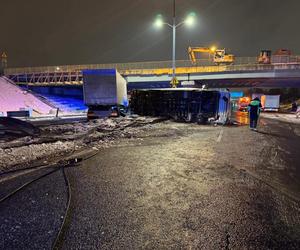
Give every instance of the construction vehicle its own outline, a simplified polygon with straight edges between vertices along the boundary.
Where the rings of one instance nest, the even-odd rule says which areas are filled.
[[[261,64],[277,64],[288,63],[297,62],[297,59],[292,57],[292,53],[291,50],[287,49],[279,49],[272,55],[272,50],[261,50],[260,54],[258,58],[258,63]]]
[[[291,56],[292,54],[291,50],[287,49],[279,49],[273,54],[276,56]]]
[[[297,58],[292,56],[292,51],[288,49],[278,49],[274,54],[274,56],[272,58],[272,64],[282,64],[293,63],[297,62]]]
[[[213,56],[212,59],[215,64],[220,65],[224,64],[228,65],[229,64],[233,64],[235,60],[235,56],[231,54],[227,54],[225,50],[226,49],[217,49],[213,47],[212,48],[204,47],[189,47],[188,50],[189,57],[192,63],[192,64],[196,64],[197,60],[196,55],[196,53],[208,53],[208,54]]]
[[[258,63],[261,64],[269,64],[271,63],[271,59],[272,51],[270,50],[261,50],[260,54],[258,58]]]

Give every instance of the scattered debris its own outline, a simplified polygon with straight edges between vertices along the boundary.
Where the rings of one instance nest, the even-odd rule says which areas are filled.
[[[0,117],[0,122],[1,128],[0,128],[3,134],[10,133],[20,135],[29,135],[33,136],[38,134],[40,133],[39,129],[34,126],[30,123],[14,118],[6,117]]]
[[[28,123],[15,119],[9,118],[11,128],[15,126],[21,131],[25,130],[27,136],[9,138],[0,138],[0,173],[18,169],[23,169],[32,166],[46,165],[58,162],[70,155],[88,148],[93,148],[98,150],[102,148],[106,148],[115,143],[121,138],[132,138],[143,129],[151,128],[152,124],[163,121],[163,118],[157,118],[141,117],[130,117],[109,119],[109,118],[94,120],[87,122],[79,122],[74,124],[54,125],[44,126],[37,128]]]

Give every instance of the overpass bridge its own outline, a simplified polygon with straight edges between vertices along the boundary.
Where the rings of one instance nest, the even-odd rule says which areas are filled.
[[[236,58],[235,64],[231,65],[215,65],[209,60],[198,60],[195,66],[189,61],[182,60],[176,62],[177,67],[176,72],[179,81],[194,81],[196,86],[205,84],[211,87],[300,87],[300,56],[273,56],[271,64],[257,64],[257,57],[244,57]],[[4,72],[7,77],[19,84],[34,86],[78,86],[82,85],[82,70],[87,69],[99,69],[116,68],[127,80],[129,85],[134,86],[146,87],[152,84],[161,87],[168,86],[172,76],[172,61],[160,61],[158,62],[147,62],[129,63],[107,64],[77,65],[40,67],[20,68],[7,68]]]

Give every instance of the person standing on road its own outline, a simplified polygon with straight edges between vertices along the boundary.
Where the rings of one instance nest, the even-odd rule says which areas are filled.
[[[260,101],[259,98],[256,97],[256,98],[252,100],[248,106],[249,115],[250,119],[250,129],[253,130],[257,131],[257,126],[258,120],[262,106]]]
[[[297,104],[298,103],[294,102],[293,101],[292,106],[291,112],[296,112],[297,110]]]
[[[298,119],[300,115],[300,103],[297,107],[296,114],[296,118]]]

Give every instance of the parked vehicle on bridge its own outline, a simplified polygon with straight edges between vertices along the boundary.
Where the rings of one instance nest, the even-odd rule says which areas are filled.
[[[279,49],[272,55],[272,50],[261,50],[260,54],[258,58],[258,63],[261,64],[280,64],[295,63],[299,63],[299,58],[295,56],[292,56],[292,51],[288,49]]]
[[[288,49],[279,49],[273,54],[276,56],[291,56],[292,55],[292,51]]]
[[[112,116],[118,116],[123,114],[126,110],[128,105],[127,90],[127,83],[125,79],[114,69],[96,69],[94,70],[83,70],[83,84],[84,102],[87,107],[88,105],[88,115],[87,113],[89,119],[105,117]]]
[[[283,64],[292,63],[296,62],[295,58],[292,57],[292,51],[288,49],[280,49],[275,52],[273,57],[272,58],[272,64]]]
[[[205,123],[210,120],[216,123],[224,124],[229,121],[231,109],[230,100],[230,92],[221,90],[205,90],[194,88],[170,88],[166,89],[155,89],[133,90],[131,97],[131,110],[136,114],[148,116],[161,116],[170,117],[176,120],[190,122]]]
[[[258,63],[261,64],[269,64],[271,63],[271,59],[272,51],[270,50],[261,50],[260,54],[258,58]]]
[[[231,54],[227,54],[225,50],[226,49],[217,49],[213,47],[212,48],[204,47],[189,47],[188,50],[189,57],[192,63],[192,64],[196,64],[197,60],[196,55],[196,53],[208,53],[213,56],[212,59],[215,64],[219,65],[226,64],[233,64],[235,60],[235,56]]]

